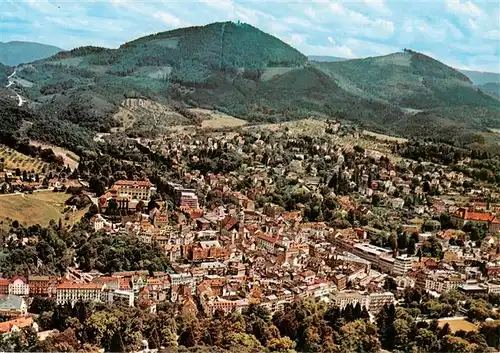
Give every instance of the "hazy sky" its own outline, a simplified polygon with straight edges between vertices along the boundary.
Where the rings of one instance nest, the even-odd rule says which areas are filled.
[[[34,41],[55,45],[66,49],[86,45],[117,47],[122,43],[144,35],[180,27],[230,20],[246,22],[278,37],[308,55],[325,55],[345,57],[361,57],[382,55],[408,48],[426,53],[454,67],[487,71],[500,72],[500,1],[447,0],[443,1],[366,0],[350,1],[318,0],[267,1],[211,0],[196,1],[108,0],[26,0],[0,0],[1,32],[1,41],[21,40]]]

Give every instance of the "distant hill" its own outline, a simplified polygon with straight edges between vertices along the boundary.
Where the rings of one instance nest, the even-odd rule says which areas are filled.
[[[460,70],[457,70],[468,76],[475,85],[482,85],[490,83],[496,83],[500,84],[500,74],[498,73],[486,72],[475,71],[465,70],[458,69]]]
[[[5,43],[0,41],[0,62],[9,66],[16,66],[22,63],[27,63],[49,57],[63,50],[63,49],[54,46],[33,42],[12,41]]]
[[[309,57],[308,55],[308,60],[312,61],[327,62],[334,62],[350,60],[350,59],[340,57],[328,56],[322,56],[310,55]]]
[[[488,83],[483,84],[476,86],[479,88],[484,91],[492,94],[500,98],[500,83],[498,82],[490,82]]]
[[[499,100],[475,87],[467,76],[427,56],[410,50],[381,57],[330,62],[311,61],[304,55],[284,42],[249,25],[224,22],[163,32],[133,40],[115,49],[84,47],[57,54],[29,65],[18,67],[16,76],[21,79],[16,87],[17,91],[29,100],[34,123],[27,133],[72,149],[84,148],[93,145],[87,138],[94,131],[108,132],[122,123],[113,118],[125,98],[144,98],[161,104],[163,111],[170,109],[190,120],[190,115],[185,113],[185,107],[198,107],[217,110],[254,122],[276,122],[313,116],[321,118],[338,118],[354,121],[367,128],[382,132],[411,136],[439,137],[457,140],[459,135],[482,133],[489,127],[500,127]],[[141,126],[141,133],[158,134],[157,125],[146,122],[135,122]],[[169,122],[156,122],[162,126]]]
[[[482,93],[475,88],[468,77],[454,69],[428,56],[410,50],[385,56],[326,63],[314,62],[314,66],[326,73],[347,90],[364,98],[377,99],[404,107],[419,109],[456,105],[485,106],[498,106],[498,101]]]

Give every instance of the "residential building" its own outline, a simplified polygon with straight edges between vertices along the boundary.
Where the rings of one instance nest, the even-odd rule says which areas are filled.
[[[386,253],[382,253],[378,260],[378,267],[381,272],[388,273],[392,273],[394,268],[395,259],[392,254]]]
[[[465,224],[470,223],[487,226],[489,232],[500,232],[500,221],[497,216],[493,213],[487,213],[471,212],[464,208],[460,208],[455,212],[451,216],[451,220],[454,225],[458,227],[463,227]]]
[[[9,333],[18,331],[26,327],[32,327],[36,331],[34,332],[38,331],[38,326],[36,322],[35,323],[32,317],[21,317],[19,318],[18,318],[7,321],[0,323],[0,333],[2,333],[5,335],[9,334]]]
[[[367,296],[355,291],[346,291],[344,292],[339,292],[331,295],[332,303],[342,309],[345,309],[346,306],[350,304],[355,307],[358,303],[363,307],[368,308],[369,304],[369,300]]]
[[[382,255],[387,255],[392,256],[393,251],[366,243],[357,243],[352,248],[352,253],[370,262],[375,266],[379,266],[379,257]]]
[[[9,293],[9,283],[10,283],[8,279],[0,278],[0,294],[4,295]]]
[[[169,274],[169,275],[170,280],[172,288],[174,286],[187,285],[191,289],[191,293],[195,293],[196,289],[196,284],[195,280],[191,274],[187,273],[183,273],[179,274]]]
[[[293,294],[292,296],[290,291],[286,294],[278,296],[273,294],[267,296],[262,299],[260,304],[261,306],[266,308],[271,314],[273,314],[278,311],[284,310],[285,304],[293,301]]]
[[[375,313],[379,312],[385,305],[390,305],[395,303],[395,297],[393,293],[389,292],[386,292],[382,293],[371,293],[369,296],[369,311]]]
[[[116,197],[130,197],[138,200],[149,201],[151,197],[151,192],[153,188],[153,184],[148,181],[137,181],[123,180],[119,180],[112,186],[112,190],[116,190]]]
[[[49,289],[50,277],[48,276],[29,276],[28,279],[29,288],[29,292],[31,296],[48,296],[49,294]]]
[[[403,276],[407,274],[412,268],[413,259],[411,257],[405,256],[399,256],[395,258],[394,265],[393,274],[396,276]]]
[[[68,303],[66,302],[74,303],[80,300],[85,301],[101,301],[101,294],[103,290],[104,286],[103,284],[91,283],[83,283],[67,282],[63,282],[57,286],[56,293],[56,302],[59,304]]]
[[[28,296],[29,294],[29,285],[26,279],[22,277],[16,276],[10,280],[8,290],[9,294],[19,295],[20,296]]]
[[[0,316],[8,317],[12,317],[25,316],[27,313],[28,307],[23,297],[11,294],[6,295],[0,295]]]
[[[184,251],[185,257],[189,260],[196,262],[211,260],[225,260],[229,259],[230,253],[229,248],[220,245],[219,241],[215,240],[208,240],[206,241],[201,241],[197,243],[191,244],[184,246]]]
[[[183,191],[180,193],[179,202],[179,206],[187,206],[195,209],[199,208],[198,199],[197,195],[194,192],[190,191]]]

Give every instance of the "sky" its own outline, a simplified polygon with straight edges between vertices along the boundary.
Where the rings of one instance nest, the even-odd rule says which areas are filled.
[[[34,41],[58,46],[65,49],[88,45],[116,48],[121,44],[139,37],[176,28],[231,20],[250,24],[281,39],[307,55],[321,55],[354,58],[383,55],[409,48],[429,55],[449,65],[457,68],[483,71],[500,72],[500,1],[445,0],[441,1],[369,0],[344,1],[326,0],[257,1],[227,0],[141,0],[0,0],[1,32],[0,41],[5,42],[15,40]]]

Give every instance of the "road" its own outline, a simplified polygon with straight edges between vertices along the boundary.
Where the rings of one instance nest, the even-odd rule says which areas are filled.
[[[18,99],[18,106],[21,107],[25,101],[22,97],[22,96],[18,94],[15,90],[11,88],[11,91],[15,93]],[[14,70],[14,72],[10,75],[8,77],[8,83],[6,87],[6,88],[10,88],[10,86],[14,84],[14,81],[11,81],[11,77],[12,78],[16,75],[17,71],[18,70]]]

